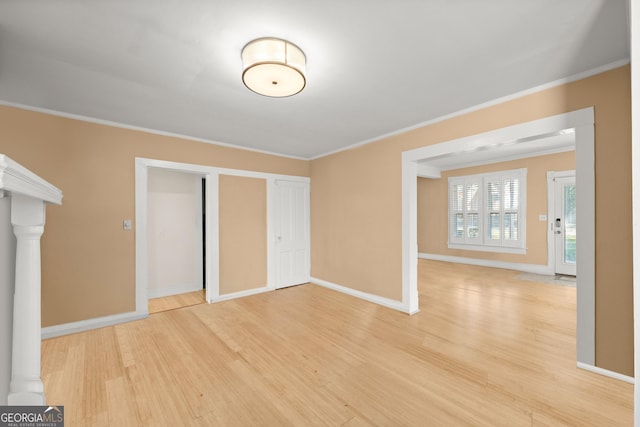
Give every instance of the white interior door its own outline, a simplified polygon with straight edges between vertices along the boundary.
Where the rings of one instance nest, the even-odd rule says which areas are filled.
[[[555,198],[554,232],[555,244],[555,273],[576,276],[576,241],[577,237],[576,216],[576,191],[575,176],[555,178],[554,188]]]
[[[293,181],[276,180],[275,226],[276,252],[275,274],[276,279],[275,288],[281,288],[308,282],[310,277],[310,237],[309,222],[310,218],[309,211],[309,183]]]

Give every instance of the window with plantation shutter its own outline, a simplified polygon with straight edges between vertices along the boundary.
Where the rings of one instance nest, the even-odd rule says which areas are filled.
[[[449,178],[449,248],[524,253],[525,241],[526,168],[492,173]]]

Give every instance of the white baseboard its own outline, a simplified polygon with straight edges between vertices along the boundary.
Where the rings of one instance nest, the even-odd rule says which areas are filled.
[[[197,291],[203,289],[203,284],[180,284],[172,286],[159,288],[147,288],[147,295],[148,299],[161,297],[179,294]]]
[[[127,312],[108,316],[90,319],[53,326],[45,327],[41,329],[41,338],[46,339],[85,331],[137,320],[143,319],[148,317],[148,313]]]
[[[577,367],[594,373],[610,377],[619,380],[632,384],[635,384],[635,378],[604,369],[591,365],[580,362],[577,362]]]
[[[350,288],[313,277],[311,277],[311,283],[337,291],[352,296],[377,304],[409,314],[416,314],[410,312],[410,310],[400,301],[390,299]]]
[[[221,295],[213,297],[210,302],[214,303],[234,299],[248,296],[258,294],[275,290],[275,288],[266,286],[264,287],[242,291]]]
[[[425,253],[419,253],[417,258],[456,263],[465,264],[512,270],[543,275],[554,275],[553,269],[547,265],[543,265],[519,263],[515,263],[500,261],[451,256]]]

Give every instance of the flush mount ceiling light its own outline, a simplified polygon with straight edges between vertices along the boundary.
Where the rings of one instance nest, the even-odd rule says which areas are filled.
[[[274,97],[285,97],[294,95],[300,92],[306,85],[305,71],[306,57],[300,48],[288,41],[276,38],[259,38],[248,43],[242,50],[243,73],[242,78],[245,85],[252,91],[265,96]]]

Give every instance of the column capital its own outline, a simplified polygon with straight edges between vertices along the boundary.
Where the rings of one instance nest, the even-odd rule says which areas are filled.
[[[21,195],[12,195],[11,212],[11,222],[14,227],[25,226],[39,226],[44,227],[45,221],[45,203],[43,200]]]

